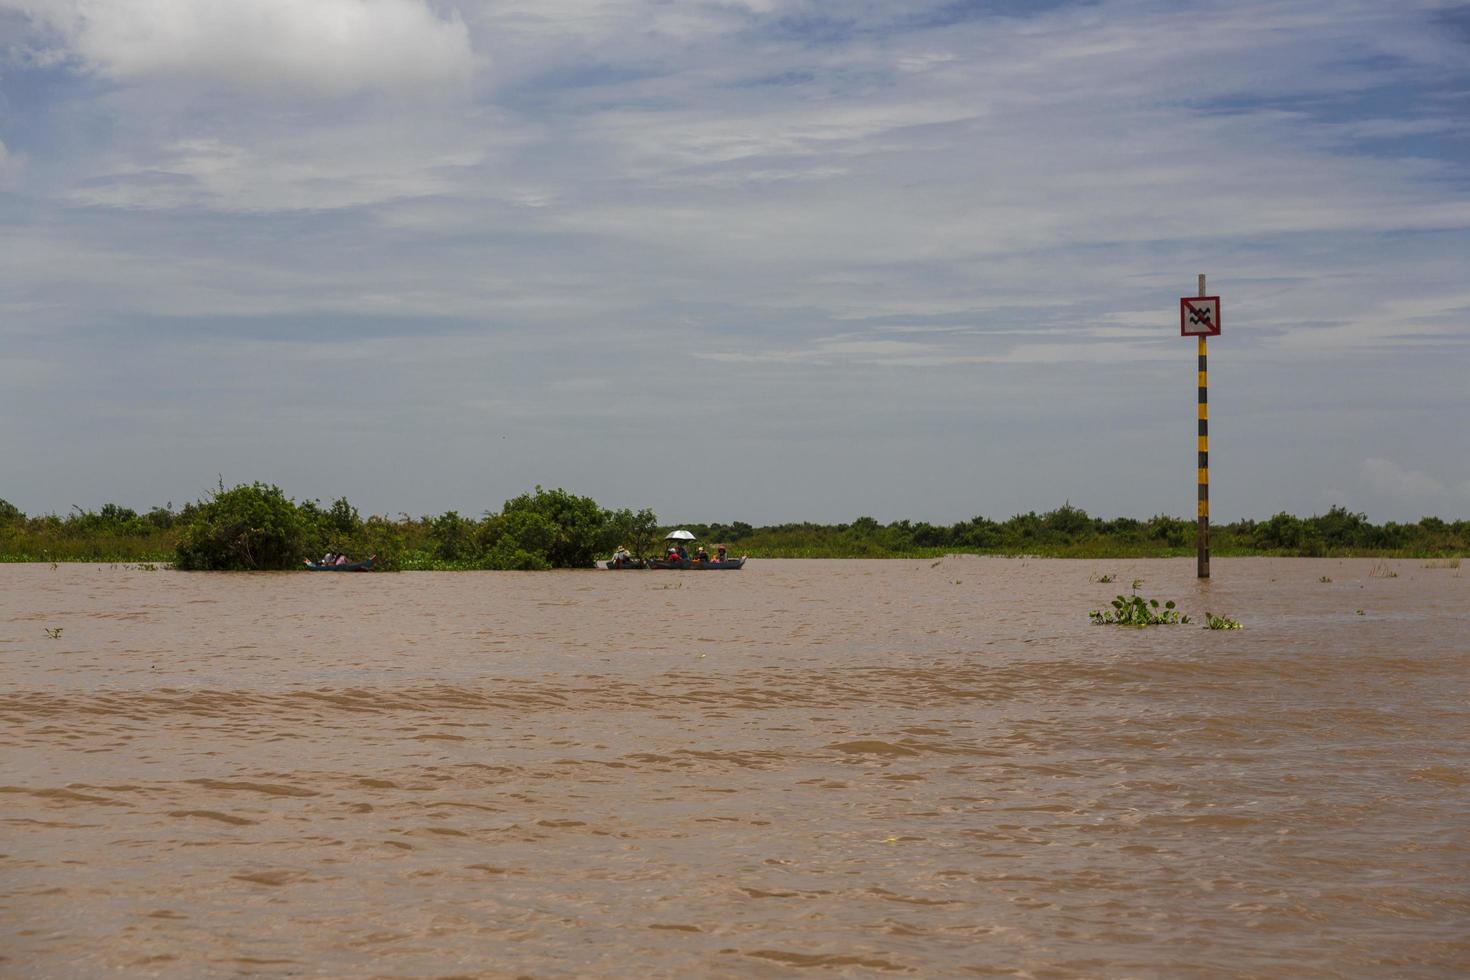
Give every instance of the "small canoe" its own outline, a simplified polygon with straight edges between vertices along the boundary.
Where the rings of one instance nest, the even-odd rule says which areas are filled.
[[[663,569],[704,570],[738,570],[743,567],[747,557],[743,556],[739,558],[728,558],[723,561],[699,561],[684,559],[671,560],[667,559],[649,559],[648,568]]]
[[[628,559],[630,560],[616,563],[610,560],[604,563],[606,570],[641,570],[647,567],[645,561],[638,559]]]
[[[313,571],[346,572],[364,572],[373,570],[376,560],[376,554],[365,561],[343,564],[324,565],[308,561],[304,562],[305,569]]]

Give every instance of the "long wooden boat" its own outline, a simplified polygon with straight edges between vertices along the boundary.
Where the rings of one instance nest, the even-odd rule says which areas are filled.
[[[698,561],[690,559],[650,559],[647,564],[649,568],[658,569],[707,570],[738,570],[743,567],[747,557],[743,556],[739,558],[728,558],[723,561]]]
[[[343,572],[363,572],[370,571],[375,567],[376,555],[372,555],[368,560],[338,565],[339,564],[326,565],[305,561],[304,565],[307,570],[316,571]]]

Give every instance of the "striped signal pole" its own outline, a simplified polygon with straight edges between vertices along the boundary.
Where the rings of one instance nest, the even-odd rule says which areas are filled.
[[[1198,464],[1197,557],[1197,578],[1206,579],[1210,578],[1209,555],[1209,491],[1208,436],[1207,347],[1207,334],[1201,332],[1198,336]],[[1206,274],[1198,274],[1198,297],[1207,297]]]
[[[1208,420],[1207,374],[1207,336],[1221,333],[1221,300],[1219,296],[1207,296],[1206,291],[1206,275],[1200,274],[1198,280],[1198,296],[1180,298],[1181,336],[1196,336],[1198,344],[1198,430],[1197,577],[1210,578],[1209,561]]]

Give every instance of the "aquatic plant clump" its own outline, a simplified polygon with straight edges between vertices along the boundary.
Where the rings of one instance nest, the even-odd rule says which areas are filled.
[[[1094,610],[1089,614],[1093,624],[1127,626],[1139,628],[1155,625],[1174,625],[1190,622],[1190,618],[1177,610],[1175,601],[1170,600],[1161,605],[1158,600],[1135,595],[1118,595],[1112,602],[1112,610]]]
[[[1237,630],[1243,628],[1242,623],[1227,616],[1218,616],[1207,611],[1205,615],[1205,628],[1212,630]]]

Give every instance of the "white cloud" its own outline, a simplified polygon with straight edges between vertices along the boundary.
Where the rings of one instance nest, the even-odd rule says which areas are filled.
[[[288,132],[234,142],[210,138],[186,139],[155,148],[150,161],[115,165],[108,173],[78,186],[68,196],[72,201],[108,207],[169,209],[183,207],[202,207],[223,212],[322,210],[417,198],[446,192],[457,185],[450,175],[481,162],[488,152],[482,132],[419,126],[410,120],[389,127],[342,122],[320,132]]]
[[[16,8],[59,35],[63,48],[90,70],[120,80],[162,77],[221,82],[246,89],[332,96],[373,89],[397,93],[467,79],[475,67],[468,30],[458,16],[442,19],[420,0],[4,0],[0,5]]]
[[[1279,350],[1302,351],[1319,351],[1325,348],[1348,349],[1357,348],[1380,349],[1391,347],[1402,350],[1418,345],[1460,342],[1464,334],[1463,322],[1470,309],[1470,291],[1447,289],[1436,295],[1405,295],[1389,299],[1365,299],[1355,296],[1337,306],[1318,301],[1315,307],[1319,314],[1325,311],[1334,322],[1307,330],[1284,332],[1270,342]]]

